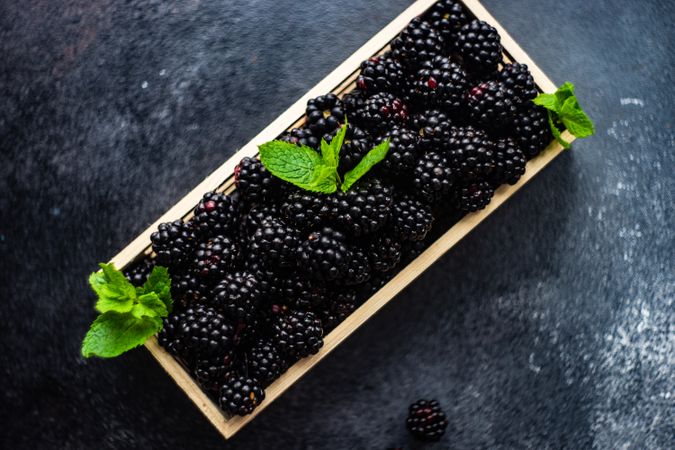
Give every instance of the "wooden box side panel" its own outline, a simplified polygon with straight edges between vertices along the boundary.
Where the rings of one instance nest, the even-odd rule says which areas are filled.
[[[244,417],[226,417],[222,411],[200,388],[185,369],[152,338],[146,343],[146,347],[162,366],[225,438],[229,438],[260,413],[279,396],[403,289],[496,209],[560,153],[562,147],[555,142],[537,157],[528,162],[525,174],[515,186],[501,186],[486,209],[465,216],[345,320],[325,338],[323,347],[319,353],[296,363],[281,377],[266,389],[266,400],[251,414]],[[353,86],[360,62],[380,52],[407,24],[411,19],[427,10],[436,0],[420,0],[414,3],[296,102],[189,193],[111,260],[118,267],[123,267],[148,251],[150,234],[155,230],[158,224],[188,215],[201,198],[204,192],[219,189],[232,189],[232,174],[235,166],[242,157],[257,155],[259,145],[275,138],[289,127],[301,121],[307,100],[327,92],[341,93]],[[464,0],[465,6],[478,18],[488,22],[500,32],[504,49],[514,60],[528,65],[538,86],[545,92],[554,92],[556,87],[477,0]],[[564,136],[569,142],[575,138],[566,132]]]

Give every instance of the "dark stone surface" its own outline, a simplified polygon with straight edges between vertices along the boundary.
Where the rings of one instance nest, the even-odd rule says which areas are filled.
[[[82,361],[77,350],[94,313],[85,277],[99,261],[108,259],[304,92],[406,7],[409,1],[258,1],[254,2],[65,0],[59,1],[0,2],[0,214],[0,298],[1,448],[359,448],[414,447],[402,425],[408,403],[422,396],[436,396],[447,409],[451,425],[439,448],[555,448],[644,449],[670,448],[675,430],[674,220],[673,34],[673,2],[486,0],[485,5],[556,83],[571,79],[598,129],[598,135],[575,145],[303,379],[227,445],[144,350],[110,361]]]

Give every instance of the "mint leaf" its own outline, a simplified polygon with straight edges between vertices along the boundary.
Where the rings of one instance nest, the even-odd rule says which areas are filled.
[[[531,101],[536,104],[545,108],[552,111],[557,112],[559,108],[557,97],[553,94],[541,93]]]
[[[390,140],[386,139],[368,152],[357,165],[356,167],[345,174],[343,183],[341,187],[342,191],[345,192],[357,181],[362,177],[375,165],[384,159],[388,153]]]
[[[151,293],[144,294],[138,297],[139,303],[134,305],[130,312],[131,314],[140,319],[145,316],[150,317],[165,317],[169,314],[167,308],[155,292],[149,292]]]
[[[344,142],[348,126],[348,121],[345,115],[344,123],[340,129],[333,138],[330,143],[330,144],[333,149],[334,158],[334,162],[333,166],[336,167],[339,165],[339,159],[341,148]]]
[[[99,264],[103,272],[92,273],[89,278],[89,283],[99,298],[95,307],[100,312],[112,311],[125,312],[130,310],[136,297],[136,289],[126,278],[122,273],[116,270],[112,264]]]
[[[306,146],[299,146],[281,141],[271,141],[260,146],[260,160],[270,173],[279,178],[303,189],[315,192],[328,193],[333,192],[337,189],[336,182],[335,170],[325,164],[321,156],[314,150]]]
[[[566,149],[570,149],[570,143],[563,139],[560,131],[557,127],[554,122],[554,116],[553,118],[554,113],[548,110],[548,121],[553,135],[556,140]]]
[[[173,307],[173,302],[170,291],[171,287],[171,281],[167,267],[155,266],[141,289],[143,293],[147,293],[154,292],[164,304],[168,312],[171,312]]]
[[[103,313],[111,311],[122,313],[129,312],[133,308],[134,304],[134,299],[130,298],[120,299],[115,299],[109,296],[103,295],[97,301],[95,305],[95,309],[99,312]]]
[[[569,97],[563,105],[559,113],[560,119],[570,133],[579,138],[587,137],[595,133],[594,125],[590,119],[582,109],[580,106],[576,97]]]
[[[574,92],[575,88],[573,84],[569,82],[565,82],[562,86],[560,86],[554,94],[557,100],[558,104],[558,110],[555,112],[559,112],[562,107],[567,99],[575,96]]]
[[[94,356],[109,358],[117,356],[144,343],[150,336],[158,332],[162,326],[162,320],[157,317],[146,317],[139,319],[128,313],[120,313],[109,311],[99,316],[93,323],[84,339],[81,350],[82,355],[87,358]]]
[[[329,167],[337,167],[337,162],[338,158],[335,154],[335,148],[323,138],[322,138],[320,143],[321,153],[323,164]]]

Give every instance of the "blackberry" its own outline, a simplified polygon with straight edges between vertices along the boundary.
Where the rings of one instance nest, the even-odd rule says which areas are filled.
[[[309,279],[301,274],[295,273],[288,273],[283,279],[278,296],[279,300],[282,301],[294,310],[313,310],[315,306],[324,302],[327,294],[325,286],[320,282]]]
[[[362,62],[360,66],[361,71],[356,83],[358,89],[368,94],[374,94],[380,92],[387,92],[396,95],[401,95],[405,90],[407,79],[403,66],[396,60],[392,57],[390,51],[385,54],[376,56]]]
[[[317,149],[320,147],[320,139],[313,134],[312,131],[306,128],[295,128],[291,130],[282,134],[279,138],[279,140],[290,143],[298,145],[302,145]]]
[[[210,288],[202,277],[198,276],[192,268],[187,268],[177,271],[171,270],[171,292],[174,302],[185,307],[196,303],[201,304],[205,304],[210,296]]]
[[[514,64],[505,64],[499,74],[499,80],[506,88],[514,93],[514,98],[518,104],[526,102],[533,99],[539,94],[534,80],[526,64],[512,63]]]
[[[270,341],[261,339],[256,342],[247,353],[247,362],[248,374],[259,381],[262,386],[265,387],[278,378],[286,369],[284,362],[276,347]]]
[[[280,210],[283,217],[287,222],[303,230],[320,227],[325,222],[328,217],[329,211],[328,196],[322,194],[314,193],[302,190],[293,190],[284,200],[281,205]]]
[[[442,53],[444,45],[443,39],[431,25],[419,17],[415,17],[407,26],[391,43],[391,53],[393,57],[409,68],[415,68],[422,62],[430,59]]]
[[[469,87],[466,74],[460,66],[452,62],[449,58],[439,55],[428,61],[425,61],[417,72],[410,93],[411,99],[410,103],[426,107],[435,106],[441,107],[447,111],[459,112],[464,104],[466,92]]]
[[[468,183],[487,180],[492,174],[495,168],[494,144],[489,139],[486,133],[481,130],[471,127],[455,127],[452,132],[450,140],[448,142],[448,160],[453,171],[454,177],[458,182],[467,184]]]
[[[252,203],[257,203],[270,200],[278,196],[283,187],[282,181],[272,175],[258,159],[254,158],[244,157],[234,169],[234,175],[237,191],[243,200]]]
[[[406,426],[410,433],[417,438],[426,441],[439,441],[445,432],[448,425],[448,421],[445,414],[436,400],[420,400],[409,406],[409,413],[406,422]]]
[[[271,264],[265,260],[258,260],[256,255],[248,255],[245,265],[246,271],[252,274],[258,282],[258,285],[264,297],[268,297],[277,298],[282,291],[284,281],[287,275],[283,270]]]
[[[196,251],[193,259],[192,266],[196,274],[205,279],[219,279],[223,277],[226,272],[235,267],[239,257],[239,250],[238,245],[234,240],[224,236],[215,236],[200,243]]]
[[[358,285],[364,283],[370,279],[371,275],[371,267],[367,253],[362,248],[354,247],[351,253],[352,256],[347,268],[344,279],[341,281],[346,285]]]
[[[436,151],[443,152],[452,131],[452,122],[450,117],[446,112],[436,109],[430,109],[417,114],[413,117],[412,126],[419,136],[419,142],[420,148],[424,151]]]
[[[411,173],[419,156],[420,151],[419,138],[416,133],[404,127],[394,126],[383,136],[390,139],[389,150],[386,157],[381,164],[385,171],[393,175],[405,175]]]
[[[521,150],[525,155],[527,159],[530,159],[538,154],[549,145],[553,138],[548,121],[547,111],[543,108],[531,102],[526,102],[519,110],[514,120],[513,125],[512,136]]]
[[[410,196],[404,196],[396,201],[392,208],[392,213],[391,222],[395,236],[404,241],[419,241],[424,239],[432,227],[434,219],[431,209],[427,206]]]
[[[461,54],[466,68],[471,74],[478,78],[488,76],[497,71],[499,63],[502,61],[502,47],[500,41],[500,37],[496,29],[484,21],[476,20],[472,20],[461,28],[457,35],[457,48]]]
[[[403,101],[392,94],[381,92],[368,97],[363,104],[362,108],[356,111],[354,120],[357,124],[361,125],[368,131],[375,135],[379,135],[396,125],[405,126],[408,122],[409,117],[407,107]]]
[[[244,416],[249,414],[265,399],[265,392],[257,380],[245,377],[233,376],[224,383],[220,390],[219,401],[220,407],[232,415]]]
[[[258,205],[254,205],[242,219],[241,224],[241,234],[244,239],[247,239],[254,234],[257,229],[260,228],[265,221],[280,220],[281,214],[276,204],[270,203],[271,204]]]
[[[152,271],[155,265],[154,261],[148,258],[144,258],[125,270],[124,273],[127,279],[135,286],[142,286],[145,282]]]
[[[358,123],[362,112],[365,106],[365,102],[368,96],[363,90],[355,89],[343,96],[342,101],[347,116],[350,123]]]
[[[423,155],[418,162],[414,170],[413,177],[413,183],[415,187],[417,195],[424,201],[430,204],[438,203],[443,199],[447,197],[454,183],[453,173],[446,157],[439,153],[433,152],[428,152]]]
[[[194,211],[194,215],[193,222],[197,233],[203,236],[232,235],[236,232],[239,218],[239,206],[237,201],[231,197],[227,195],[215,192],[210,192],[205,194],[200,202]]]
[[[415,241],[405,241],[402,246],[402,265],[406,265],[413,261],[419,255],[427,248],[429,244],[426,239],[425,240]]]
[[[212,308],[199,305],[168,317],[164,322],[164,327],[160,332],[158,338],[159,343],[172,353],[186,358],[207,358],[226,354],[235,346],[234,327],[226,320],[224,316]]]
[[[445,50],[449,53],[453,48],[456,38],[457,33],[468,20],[466,15],[460,3],[453,0],[438,0],[430,9],[426,18],[429,22],[442,38],[445,44]]]
[[[475,122],[492,131],[500,131],[513,122],[517,110],[513,92],[508,90],[501,82],[493,81],[488,81],[480,84],[472,88],[467,97],[469,110],[472,118]]]
[[[211,301],[214,307],[225,314],[230,318],[235,321],[246,323],[250,323],[255,313],[262,294],[255,277],[251,274],[247,272],[234,272],[226,275],[214,288]]]
[[[380,235],[365,244],[365,249],[367,253],[373,270],[379,272],[388,272],[398,265],[400,261],[402,247],[400,242],[392,236],[384,235]]]
[[[341,289],[333,295],[318,313],[325,333],[327,334],[348,317],[359,305],[357,301],[357,293],[352,289]]]
[[[491,180],[494,187],[498,186],[502,184],[507,183],[512,185],[516,183],[525,172],[526,160],[524,155],[511,138],[504,138],[496,141],[495,146],[495,169],[491,176]]]
[[[328,227],[324,227],[321,231],[317,231],[311,232],[307,238],[302,244],[299,249],[299,265],[306,270],[311,277],[320,280],[334,280],[343,277],[347,269],[351,255],[345,243],[345,237],[343,233]]]
[[[344,121],[345,113],[342,102],[337,96],[331,93],[311,99],[307,102],[306,114],[307,118],[307,128],[316,136],[322,136],[331,132],[340,127]]]
[[[347,172],[355,167],[368,152],[372,149],[373,145],[371,140],[367,133],[359,128],[349,124],[345,136],[340,152],[338,172],[343,175]],[[330,134],[323,137],[329,144],[340,130],[335,130]]]
[[[162,223],[158,226],[158,230],[150,235],[153,250],[156,254],[156,264],[169,267],[179,267],[186,263],[194,248],[194,236],[192,228],[189,223],[185,223],[180,220],[173,221],[175,222]]]
[[[385,226],[390,214],[390,210],[393,200],[391,188],[377,179],[367,179],[358,182],[346,192],[339,191],[334,195],[329,197],[331,222],[335,223],[339,228],[354,236],[360,236],[374,232]]]
[[[295,265],[297,248],[299,243],[298,231],[280,221],[264,222],[262,226],[256,230],[249,242],[249,257],[261,262],[266,267],[289,267]]]
[[[285,314],[280,314],[276,316],[273,322],[273,329],[274,339],[281,351],[293,357],[303,358],[313,354],[316,354],[323,345],[323,330],[321,322],[312,312],[295,311]]]
[[[464,185],[457,189],[455,196],[455,202],[458,209],[465,212],[474,212],[485,208],[489,203],[494,193],[494,189],[489,182],[484,181],[482,182],[475,182]]]
[[[195,363],[195,367],[193,371],[195,377],[201,386],[208,392],[214,395],[218,393],[223,381],[233,374],[233,351],[226,354],[199,360]]]
[[[370,279],[366,282],[358,287],[358,294],[359,298],[369,299],[373,295],[383,287],[387,282],[391,280],[395,274],[391,272],[386,273],[380,272],[374,272]]]

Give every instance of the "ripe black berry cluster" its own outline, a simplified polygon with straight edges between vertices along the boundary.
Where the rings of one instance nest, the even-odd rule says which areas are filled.
[[[330,93],[308,101],[305,126],[288,131],[279,140],[321,151],[321,141],[332,142],[347,119],[348,124],[337,171],[341,177],[354,168],[369,150],[387,138],[391,144],[386,158],[345,192],[321,194],[304,190],[275,177],[257,158],[243,158],[234,171],[236,190],[231,196],[216,192],[205,193],[190,219],[161,224],[151,238],[156,263],[169,268],[175,307],[159,336],[159,343],[183,363],[228,414],[248,415],[265,397],[265,388],[297,360],[320,352],[324,337],[393,276],[398,268],[422,252],[435,223],[486,207],[498,185],[517,182],[524,172],[526,160],[538,154],[551,140],[545,112],[530,101],[538,92],[526,65],[503,64],[500,38],[493,26],[471,18],[454,0],[441,0],[424,16],[414,19],[391,44],[391,51],[364,61],[354,90],[341,98]],[[411,407],[410,431],[431,440],[440,437],[447,425],[435,402],[420,402]],[[127,275],[137,286],[144,282],[153,263],[146,261],[127,271]]]

